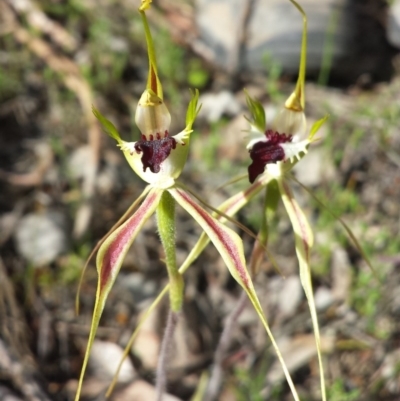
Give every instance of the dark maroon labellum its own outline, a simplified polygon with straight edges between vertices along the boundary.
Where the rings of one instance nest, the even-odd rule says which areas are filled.
[[[144,173],[148,167],[152,173],[158,173],[161,167],[160,166],[163,161],[170,155],[171,150],[176,148],[177,141],[173,137],[169,137],[167,130],[165,133],[165,137],[161,139],[159,134],[156,135],[158,139],[153,139],[152,135],[150,136],[150,140],[143,139],[136,142],[134,146],[137,153],[143,153],[141,159],[143,166]],[[143,135],[142,138],[146,138]]]
[[[283,143],[291,142],[293,138],[292,135],[281,134],[268,129],[265,134],[267,141],[261,141],[256,143],[249,152],[253,162],[248,168],[249,180],[252,184],[258,176],[263,173],[266,165],[270,163],[275,163],[285,159],[284,149],[280,145]]]

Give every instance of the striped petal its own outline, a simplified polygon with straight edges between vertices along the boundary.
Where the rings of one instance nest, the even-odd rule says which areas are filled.
[[[261,178],[251,185],[245,190],[241,191],[233,196],[216,208],[223,214],[213,213],[213,216],[222,223],[226,222],[224,215],[231,217],[234,215],[249,202],[264,188],[271,179],[270,175],[264,174]],[[179,269],[180,273],[182,274],[189,268],[202,252],[208,244],[211,239],[203,232],[195,245]]]
[[[84,375],[95,336],[107,297],[114,283],[123,261],[131,245],[139,232],[145,223],[154,212],[160,200],[163,191],[156,189],[152,189],[136,212],[123,224],[110,234],[101,246],[97,255],[96,263],[99,277],[96,298],[90,332],[86,351],[77,391],[75,401],[79,400]]]
[[[215,218],[193,200],[187,192],[179,188],[173,188],[168,190],[178,203],[194,218],[211,240],[221,255],[231,274],[235,279],[243,288],[248,289],[252,288],[252,282],[247,270],[244,255],[242,242],[239,236],[233,231],[222,224]]]
[[[296,252],[299,263],[300,275],[301,282],[308,302],[316,341],[317,352],[320,369],[320,375],[322,396],[322,400],[326,401],[326,391],[321,351],[321,346],[320,333],[312,286],[310,262],[310,253],[313,242],[313,234],[306,217],[293,195],[291,188],[286,180],[280,179],[278,183],[284,205],[291,221],[295,237]]]
[[[239,236],[233,231],[225,226],[194,201],[182,188],[176,188],[167,189],[175,199],[198,223],[213,243],[219,252],[234,279],[240,284],[247,294],[270,339],[281,365],[290,388],[295,400],[299,401],[299,397],[282,356],[271,331],[254,288],[251,277],[247,270],[243,249],[243,245]]]

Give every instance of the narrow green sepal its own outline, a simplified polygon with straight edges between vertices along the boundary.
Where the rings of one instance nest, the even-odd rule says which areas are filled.
[[[151,33],[150,29],[145,12],[145,10],[149,9],[150,7],[151,0],[144,0],[140,6],[139,11],[142,17],[143,26],[144,28],[147,46],[149,63],[149,70],[147,84],[146,89],[151,90],[161,99],[163,99],[163,92],[161,83],[158,76],[156,58],[153,39]]]
[[[192,126],[197,116],[201,109],[202,104],[198,105],[199,97],[199,90],[197,89],[193,89],[195,90],[190,90],[191,94],[192,97],[190,102],[189,103],[186,115],[186,126],[185,131],[190,131],[192,130]]]
[[[298,111],[303,111],[305,107],[305,95],[304,91],[306,70],[307,44],[307,18],[306,14],[301,6],[294,0],[289,0],[298,10],[301,14],[303,18],[303,28],[301,48],[300,62],[298,79],[296,85],[294,92],[291,94],[285,103],[285,107],[291,110]]]
[[[326,116],[320,119],[313,124],[310,131],[308,138],[310,142],[312,141],[315,135],[319,130],[323,124],[327,121],[330,116],[328,115],[326,115]]]
[[[251,98],[251,97],[246,90],[244,90],[246,97],[246,102],[252,117],[252,121],[246,117],[245,117],[249,122],[250,124],[255,126],[260,132],[264,132],[266,127],[266,119],[265,112],[264,108],[260,102],[256,100]]]
[[[106,118],[93,106],[92,107],[92,111],[95,117],[96,117],[103,127],[105,131],[108,135],[114,139],[119,143],[123,142],[122,141],[118,132],[115,126]]]

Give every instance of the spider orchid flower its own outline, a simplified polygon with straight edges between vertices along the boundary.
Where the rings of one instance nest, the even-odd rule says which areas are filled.
[[[301,281],[309,302],[316,339],[321,376],[322,399],[326,400],[320,348],[320,337],[312,289],[309,259],[313,238],[312,231],[304,214],[294,197],[289,184],[290,170],[307,152],[308,148],[321,125],[325,122],[326,118],[317,121],[312,127],[308,136],[304,138],[306,129],[304,89],[306,62],[306,37],[307,23],[304,11],[294,0],[290,0],[303,15],[303,33],[299,75],[295,90],[288,98],[283,108],[273,122],[272,129],[268,129],[264,109],[260,103],[247,95],[247,101],[252,118],[250,120],[250,138],[247,146],[252,162],[248,171],[251,185],[246,189],[233,196],[218,207],[218,213],[214,213],[214,217],[222,223],[235,214],[260,192],[267,189],[268,195],[265,201],[266,210],[263,214],[262,226],[254,250],[250,268],[252,272],[256,273],[256,268],[252,266],[253,262],[257,267],[257,262],[264,253],[268,235],[268,225],[266,219],[269,211],[275,212],[277,200],[282,199],[291,220],[296,239],[296,250],[299,261]],[[258,307],[259,303],[255,293],[242,285],[257,311],[273,345],[276,352],[295,400],[300,400],[284,361],[262,312]],[[178,271],[183,274],[201,253],[210,240],[205,229],[202,235]],[[145,314],[132,335],[125,350],[124,357],[126,357],[143,322],[167,292],[173,289],[170,281]],[[109,390],[109,395],[115,383],[115,379]],[[230,273],[237,274],[239,270],[235,269]],[[122,359],[118,367],[122,367]]]
[[[119,147],[133,170],[145,181],[149,184],[123,217],[124,222],[111,231],[99,247],[96,260],[98,275],[98,284],[91,328],[75,401],[79,400],[84,375],[95,336],[107,297],[115,281],[124,259],[132,243],[148,219],[156,212],[158,229],[165,254],[165,261],[169,278],[170,304],[172,312],[178,312],[182,309],[184,282],[176,263],[175,246],[175,229],[174,212],[176,202],[185,209],[198,223],[219,252],[234,279],[244,288],[262,321],[266,321],[246,266],[242,241],[234,231],[226,227],[194,200],[189,190],[182,184],[176,181],[184,167],[188,153],[190,137],[192,126],[199,111],[198,101],[199,95],[197,90],[193,92],[186,116],[186,128],[180,133],[171,137],[169,130],[171,118],[163,99],[162,87],[157,72],[156,59],[152,39],[145,12],[149,8],[151,0],[143,0],[139,11],[142,17],[146,37],[149,59],[149,71],[146,89],[141,97],[136,111],[135,120],[141,132],[141,138],[135,142],[126,142],[122,140],[115,126],[94,108],[93,112],[109,135],[116,140]],[[135,208],[136,212],[126,219]]]
[[[311,281],[310,254],[313,243],[313,234],[305,215],[294,197],[290,184],[292,167],[306,155],[315,135],[328,118],[327,116],[314,123],[306,136],[305,102],[304,89],[306,65],[307,21],[305,13],[295,0],[290,0],[303,16],[303,35],[302,39],[299,75],[295,89],[273,121],[272,126],[268,127],[264,109],[261,103],[253,99],[246,93],[248,106],[251,114],[249,136],[247,147],[252,161],[248,169],[248,176],[251,185],[233,196],[217,207],[218,213],[214,213],[214,217],[222,223],[235,214],[261,192],[266,190],[265,209],[261,216],[261,228],[255,243],[249,269],[255,275],[266,248],[268,240],[268,220],[275,212],[279,201],[282,200],[292,223],[300,272],[300,278],[308,301],[313,324],[320,370],[322,400],[326,401],[326,393],[321,352],[320,335]],[[112,384],[109,389],[108,395],[116,383],[116,378],[124,360],[127,356],[144,322],[172,287],[168,283],[163,290],[144,314],[140,320],[127,345]],[[178,271],[182,275],[199,256],[211,240],[203,233]],[[351,229],[310,191],[304,187],[317,202],[341,223],[355,246],[372,270],[375,271],[368,258]],[[267,323],[263,321],[281,364],[295,400],[299,400],[298,396],[284,362]]]
[[[305,104],[304,86],[306,65],[307,25],[306,15],[302,9],[294,0],[290,0],[303,15],[303,33],[300,63],[298,80],[294,91],[286,101],[284,107],[277,115],[272,125],[272,129],[267,128],[264,110],[261,104],[247,96],[247,102],[252,116],[250,133],[251,137],[247,147],[252,162],[248,168],[248,175],[250,183],[254,183],[258,176],[265,176],[270,178],[267,188],[263,221],[260,232],[260,242],[266,244],[268,236],[268,214],[272,209],[274,213],[280,196],[290,219],[295,237],[296,252],[299,264],[300,278],[310,309],[315,338],[320,371],[321,390],[322,400],[326,401],[326,391],[321,351],[320,333],[312,286],[310,262],[310,254],[313,243],[313,233],[305,214],[294,197],[290,184],[290,170],[307,152],[315,134],[327,118],[317,121],[312,128],[308,136],[304,138],[306,120],[304,112]]]

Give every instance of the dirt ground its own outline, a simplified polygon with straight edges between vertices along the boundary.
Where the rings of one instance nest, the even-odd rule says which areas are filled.
[[[73,400],[86,345],[97,284],[94,260],[89,264],[80,295],[80,315],[75,315],[75,298],[81,271],[90,252],[146,186],[131,170],[114,142],[103,133],[90,111],[93,104],[116,125],[126,140],[139,135],[133,120],[137,100],[145,86],[147,58],[135,5],[121,1],[116,8],[111,0],[81,4],[76,1],[0,2],[0,401]],[[296,177],[349,225],[376,269],[372,272],[340,224],[306,192],[296,185],[295,194],[310,219],[316,239],[312,255],[313,283],[321,329],[328,393],[330,401],[397,401],[400,397],[400,76],[395,70],[389,82],[372,82],[362,77],[345,87],[321,86],[311,79],[306,86],[306,112],[310,123],[329,113],[329,119],[306,158],[296,167]],[[182,130],[190,86],[198,86],[203,95],[205,110],[196,123],[189,161],[180,179],[214,206],[248,185],[245,180],[220,188],[234,176],[245,174],[249,159],[243,140],[247,111],[242,88],[246,87],[273,114],[293,88],[293,76],[238,73],[233,77],[209,64],[176,39],[176,30],[191,29],[192,3],[159,1],[150,22],[154,28],[165,95],[173,119],[171,131]],[[170,400],[193,400],[213,362],[214,352],[227,317],[239,301],[241,292],[213,247],[209,246],[185,275],[185,306],[175,334],[167,370]],[[132,246],[106,304],[84,384],[82,400],[102,400],[124,349],[140,317],[168,281],[154,219],[149,221]],[[318,364],[308,307],[300,285],[293,235],[287,216],[281,206],[274,222],[269,245],[285,277],[279,276],[266,257],[255,285],[274,333],[282,349],[302,400],[320,400]],[[224,373],[218,400],[288,400],[292,398],[266,336],[251,306],[247,304],[231,334],[230,345],[223,363]],[[150,400],[154,393],[154,373],[168,307],[167,296],[141,329],[110,400]],[[181,263],[200,236],[200,230],[183,210],[177,209],[177,259]],[[235,218],[255,233],[258,229],[262,199],[256,199]],[[249,256],[254,239],[236,227],[242,238]],[[223,90],[230,102],[221,107]],[[215,122],[211,113],[221,106]]]

